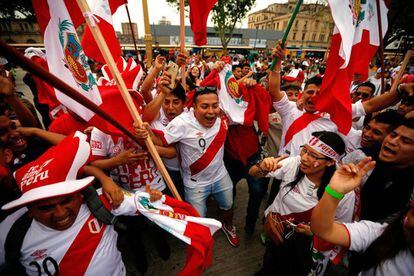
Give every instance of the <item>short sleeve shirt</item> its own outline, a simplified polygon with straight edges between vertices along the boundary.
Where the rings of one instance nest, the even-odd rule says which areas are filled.
[[[191,188],[198,186],[205,186],[222,179],[227,173],[223,162],[225,135],[227,131],[227,123],[220,118],[218,118],[213,126],[209,128],[202,126],[195,117],[192,108],[189,112],[183,113],[172,120],[167,126],[164,131],[164,138],[167,144],[178,143],[181,160],[181,169],[183,177],[184,186]],[[204,163],[201,167],[194,164],[200,164],[199,162]],[[202,162],[206,160],[210,160],[210,162]]]

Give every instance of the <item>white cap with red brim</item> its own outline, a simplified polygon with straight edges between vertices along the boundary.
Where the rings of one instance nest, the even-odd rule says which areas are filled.
[[[6,210],[26,205],[30,203],[44,199],[72,194],[81,190],[88,186],[94,180],[93,176],[77,179],[77,175],[84,165],[86,165],[89,159],[91,150],[86,135],[80,132],[77,132],[72,135],[65,138],[62,142],[48,150],[37,159],[17,170],[14,175],[17,184],[22,193],[21,197],[2,206],[2,210]]]

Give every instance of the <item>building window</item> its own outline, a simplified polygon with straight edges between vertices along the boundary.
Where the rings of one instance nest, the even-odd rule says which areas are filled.
[[[325,39],[325,34],[320,34],[319,39],[319,41],[323,42]]]
[[[312,41],[316,41],[316,33],[313,33],[312,37]]]
[[[305,39],[305,34],[307,33],[303,32],[302,35],[302,36],[301,40],[304,41]]]
[[[276,27],[277,30],[279,30],[279,22],[277,22]]]
[[[296,33],[294,31],[292,38],[292,40],[296,40]]]
[[[297,19],[295,22],[295,26],[297,29],[299,21]]]
[[[307,27],[308,21],[305,21],[304,25],[304,29],[308,28]]]

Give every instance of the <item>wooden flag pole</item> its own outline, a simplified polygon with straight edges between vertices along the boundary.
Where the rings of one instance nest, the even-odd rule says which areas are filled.
[[[0,53],[4,56],[10,57],[13,61],[20,65],[21,67],[35,76],[41,79],[48,84],[57,89],[67,96],[84,106],[98,115],[107,121],[122,132],[127,136],[136,142],[139,141],[133,133],[128,130],[111,116],[107,113],[100,109],[96,104],[67,84],[54,75],[49,72],[14,48],[4,42],[0,40]]]
[[[185,32],[184,7],[184,0],[180,0],[180,50],[183,54],[185,50]],[[181,67],[181,82],[182,86],[186,91],[186,82],[185,65],[184,63]]]
[[[146,67],[147,65],[147,70],[149,70],[151,66],[152,60],[152,38],[149,21],[148,9],[147,0],[142,0],[143,12],[144,23],[145,31],[145,38],[146,50],[147,62]]]
[[[132,22],[130,16],[128,5],[128,4],[127,0],[125,0],[125,7],[127,14],[128,19],[131,32],[134,46],[135,52],[136,52],[137,60],[140,60],[139,56],[139,52],[137,46],[134,32]]]
[[[282,40],[282,45],[284,45],[286,41],[291,28],[298,12],[303,1],[304,0],[298,0],[298,1],[292,14],[290,18],[286,29],[283,35]],[[277,60],[277,58],[275,57],[272,62],[270,68],[271,72],[273,70],[276,64]]]
[[[411,58],[414,54],[414,50],[408,50],[406,54],[405,55],[403,62],[397,75],[392,84],[390,91],[394,91],[396,90],[399,83],[409,62]]]
[[[379,30],[379,41],[380,45],[379,50],[379,54],[381,65],[381,89],[380,93],[383,94],[385,91],[385,81],[384,76],[385,72],[384,57],[384,53],[383,36],[382,27],[381,16],[380,1],[378,0],[376,0],[377,10],[378,32]]]
[[[142,120],[138,111],[134,104],[131,96],[128,91],[128,90],[112,56],[99,28],[95,23],[93,17],[89,16],[91,12],[88,5],[85,0],[77,0],[78,5],[80,9],[85,16],[86,21],[101,52],[121,93],[122,96],[134,121],[138,126],[142,126]],[[177,199],[182,200],[172,180],[167,171],[165,166],[160,157],[150,137],[149,137],[144,141],[151,155],[165,180],[171,192]]]

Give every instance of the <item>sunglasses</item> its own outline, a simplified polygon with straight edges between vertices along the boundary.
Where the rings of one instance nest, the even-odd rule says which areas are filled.
[[[355,92],[352,94],[356,97],[358,97],[362,99],[366,99],[370,97],[371,95],[369,93]]]

